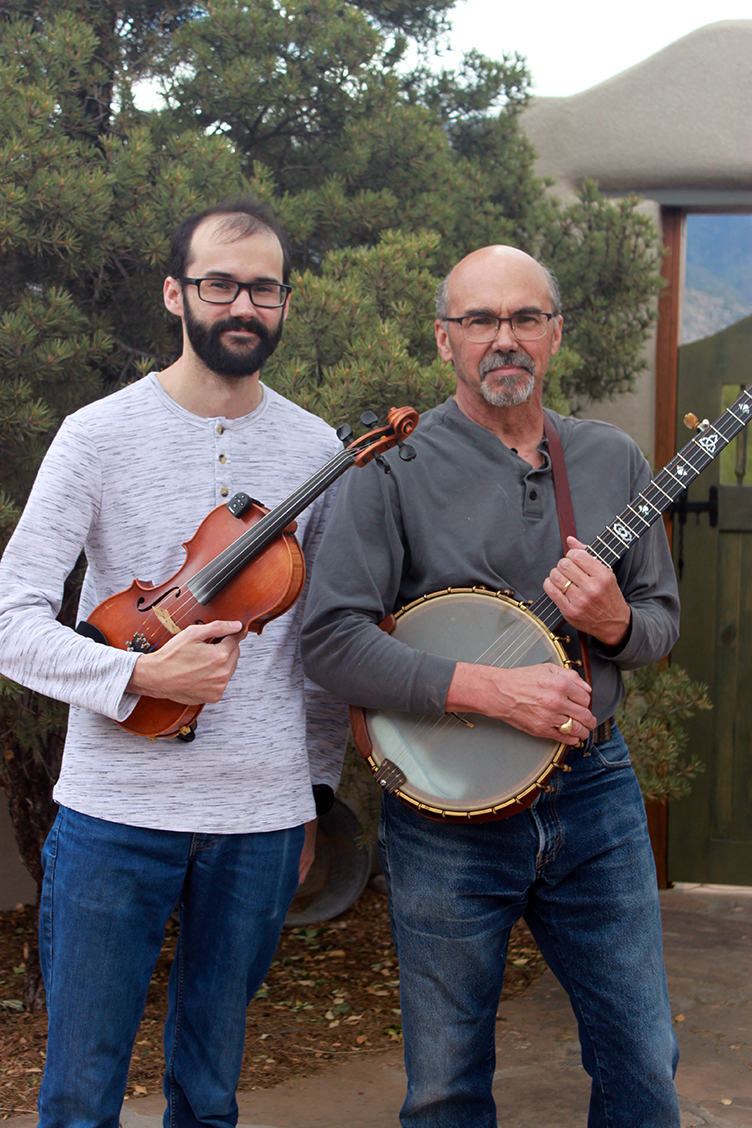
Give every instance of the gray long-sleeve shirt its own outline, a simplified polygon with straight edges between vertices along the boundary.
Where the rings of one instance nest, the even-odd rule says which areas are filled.
[[[136,826],[207,833],[229,833],[283,829],[315,817],[310,781],[337,787],[345,741],[346,710],[303,676],[298,639],[304,596],[288,612],[242,642],[239,664],[220,702],[202,709],[195,742],[151,741],[123,730],[113,720],[125,720],[139,698],[124,692],[138,654],[97,644],[57,622],[65,579],[84,547],[88,563],[78,614],[83,619],[105,598],[129,587],[134,579],[162,584],[185,563],[183,547],[209,512],[242,490],[271,508],[287,497],[342,448],[330,426],[264,386],[262,403],[249,415],[234,419],[198,417],[177,405],[152,374],[117,393],[89,405],[67,418],[49,449],[23,515],[0,563],[0,671],[21,684],[72,704],[62,770],[54,795],[57,802],[92,816]],[[331,488],[298,517],[298,537],[310,570],[333,499]]]
[[[353,705],[418,713],[442,713],[456,661],[409,648],[377,627],[387,615],[430,592],[476,584],[495,590],[512,589],[519,599],[534,600],[541,595],[543,580],[563,553],[546,440],[540,443],[545,465],[535,470],[489,431],[469,420],[452,399],[425,414],[410,440],[418,459],[408,463],[389,453],[389,476],[373,464],[345,480],[318,555],[308,599],[302,635],[303,662],[310,677]],[[600,722],[613,714],[624,693],[620,670],[642,666],[667,654],[678,636],[679,606],[675,576],[663,525],[660,521],[633,546],[614,570],[632,613],[631,635],[620,653],[607,656],[595,641],[590,647],[593,682],[593,711]],[[549,411],[563,445],[578,537],[589,544],[651,479],[650,468],[635,443],[625,433],[605,423],[565,418]]]

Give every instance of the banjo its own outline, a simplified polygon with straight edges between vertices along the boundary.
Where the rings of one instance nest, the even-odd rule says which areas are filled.
[[[564,770],[568,745],[530,735],[496,718],[478,714],[421,715],[350,707],[354,741],[385,793],[393,794],[425,817],[451,822],[478,822],[505,818],[530,806],[557,770]],[[430,653],[499,668],[516,668],[549,662],[567,669],[581,664],[570,659],[564,646],[572,639],[555,634],[562,622],[560,609],[544,594],[536,602],[516,600],[512,591],[496,592],[478,586],[448,589],[422,596],[380,624],[404,645]],[[752,391],[750,387],[712,425],[689,414],[684,422],[699,432],[587,547],[589,553],[611,569],[752,418]]]

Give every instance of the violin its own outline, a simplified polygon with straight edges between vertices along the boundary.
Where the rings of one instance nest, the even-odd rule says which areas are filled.
[[[382,453],[399,445],[401,458],[410,462],[416,451],[404,442],[418,424],[418,414],[412,407],[390,408],[385,426],[370,430],[344,448],[272,511],[242,491],[209,513],[190,540],[183,544],[187,557],[182,567],[162,585],[135,579],[129,588],[104,600],[75,630],[97,642],[140,654],[157,650],[187,626],[221,620],[241,620],[244,630],[260,634],[266,624],[292,607],[301,593],[305,582],[305,559],[295,535],[295,518],[351,466],[362,467],[375,458],[386,472],[390,472]],[[204,706],[142,696],[128,718],[118,724],[129,732],[152,739],[175,736],[188,741],[193,739],[196,719]],[[336,431],[342,443],[352,438],[352,429],[345,424]],[[371,411],[361,416],[362,425],[373,428],[378,419]]]

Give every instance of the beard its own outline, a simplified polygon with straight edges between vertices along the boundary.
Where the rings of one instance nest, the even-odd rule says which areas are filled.
[[[521,351],[516,350],[505,353],[497,352],[490,353],[481,360],[478,370],[481,382],[480,389],[485,400],[493,406],[517,406],[527,401],[532,396],[535,389],[535,372],[533,359]],[[516,376],[496,377],[492,385],[486,382],[487,375],[496,368],[513,365],[525,369],[529,374],[528,378],[522,381]]]
[[[223,377],[240,378],[251,376],[258,371],[274,352],[281,338],[283,325],[282,316],[276,329],[272,331],[258,318],[243,319],[236,317],[230,317],[208,326],[195,317],[187,301],[184,301],[184,321],[188,338],[195,353],[211,372]],[[223,342],[220,335],[229,330],[251,330],[258,338],[256,345],[230,347]]]

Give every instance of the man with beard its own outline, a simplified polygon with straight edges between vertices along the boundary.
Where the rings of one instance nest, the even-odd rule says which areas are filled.
[[[84,549],[87,561],[78,617],[133,581],[166,581],[185,562],[183,548],[209,511],[243,491],[276,506],[342,447],[330,427],[261,384],[258,373],[280,339],[289,304],[290,251],[285,234],[265,208],[248,199],[221,204],[183,222],[173,238],[171,274],[163,285],[166,308],[183,320],[183,353],[175,363],[68,417],[51,446],[0,569],[0,638],[2,672],[29,688],[71,703],[62,772],[53,794],[61,809],[43,851],[45,873],[40,912],[40,947],[49,1016],[48,1048],[39,1104],[40,1126],[116,1128],[126,1087],[130,1056],[167,921],[177,905],[181,930],[170,980],[164,1088],[168,1123],[184,1127],[235,1123],[247,1004],[264,980],[290,902],[313,859],[317,806],[323,809],[338,781],[347,723],[342,706],[303,679],[298,639],[303,600],[266,626],[261,636],[244,637],[240,621],[215,621],[185,627],[158,651],[143,653],[106,647],[56,622],[65,580]],[[194,739],[152,741],[119,728],[142,696],[204,706]],[[325,493],[298,518],[297,535],[310,568],[333,499]]]
[[[592,1078],[589,1128],[679,1128],[680,1117],[673,1077],[677,1055],[666,988],[655,872],[641,795],[613,715],[624,693],[620,672],[662,658],[677,638],[679,611],[675,579],[662,522],[652,526],[612,570],[585,549],[652,478],[646,461],[628,435],[604,423],[563,417],[542,407],[542,382],[562,340],[562,319],[555,281],[533,258],[511,247],[493,245],[466,256],[439,289],[435,327],[439,356],[455,365],[455,396],[423,416],[411,440],[418,458],[408,465],[388,454],[388,476],[372,466],[343,485],[315,567],[301,639],[306,671],[320,684],[354,705],[415,715],[415,750],[394,740],[394,760],[423,788],[414,760],[439,782],[421,800],[441,811],[443,788],[467,778],[469,765],[451,754],[451,729],[439,764],[429,758],[434,720],[447,712],[456,727],[482,714],[541,739],[544,747],[570,746],[566,763],[528,808],[496,821],[434,822],[390,793],[384,796],[379,842],[397,951],[408,1088],[400,1119],[405,1128],[497,1128],[492,1090],[495,1024],[511,925],[524,915],[545,958],[568,992],[578,1020],[584,1066]],[[435,644],[440,653],[403,642],[378,627],[393,612],[417,600],[417,622],[431,639],[426,595],[474,585],[533,601],[543,588],[567,624],[558,634],[589,636],[590,677],[538,658],[537,664],[502,669],[481,655],[476,662],[455,661],[448,639],[460,639],[472,653],[457,602]],[[557,434],[563,449],[577,532],[564,551],[551,467]],[[511,740],[524,771],[516,786],[525,791],[524,740]],[[401,782],[390,769],[384,776],[385,789]],[[384,721],[382,751],[389,736],[391,712]]]

